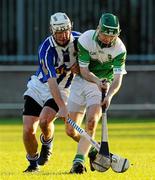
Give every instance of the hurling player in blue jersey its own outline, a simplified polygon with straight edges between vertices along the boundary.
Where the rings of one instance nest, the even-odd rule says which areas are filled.
[[[39,67],[35,75],[31,76],[30,80],[29,80],[27,85],[27,89],[24,94],[25,103],[23,113],[23,140],[27,154],[26,157],[29,162],[29,167],[23,172],[35,172],[39,170],[39,165],[44,165],[49,159],[52,152],[53,139],[54,135],[54,121],[56,114],[62,119],[66,119],[68,116],[68,111],[66,105],[67,99],[69,92],[69,88],[74,75],[78,69],[76,62],[76,58],[77,48],[76,49],[77,40],[80,34],[79,32],[72,31],[72,24],[70,20],[66,14],[60,12],[52,15],[50,21],[50,29],[51,35],[45,39],[39,47],[38,53]],[[42,152],[38,153],[38,143],[35,135],[38,125],[39,125],[41,129],[41,133],[40,138],[42,145],[41,151]]]

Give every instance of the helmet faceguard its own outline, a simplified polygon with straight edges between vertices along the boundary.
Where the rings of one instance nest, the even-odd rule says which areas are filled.
[[[71,30],[72,26],[72,24],[70,20],[66,14],[65,13],[58,12],[58,13],[53,14],[55,15],[51,15],[50,22],[50,29],[53,34],[55,34],[55,32],[60,31],[58,32],[64,31]]]

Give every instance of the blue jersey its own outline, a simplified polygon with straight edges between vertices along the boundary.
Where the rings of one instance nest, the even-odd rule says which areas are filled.
[[[43,83],[46,83],[49,78],[57,78],[57,80],[58,84],[62,85],[66,88],[69,87],[70,84],[72,79],[73,79],[73,75],[70,70],[70,67],[76,62],[77,54],[77,40],[80,35],[80,33],[75,31],[72,31],[70,41],[67,46],[64,47],[57,45],[52,35],[46,38],[42,44],[40,46],[38,51],[39,67],[35,75],[37,76],[39,80]]]

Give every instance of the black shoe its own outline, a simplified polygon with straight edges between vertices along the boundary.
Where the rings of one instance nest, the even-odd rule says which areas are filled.
[[[45,165],[49,160],[52,153],[51,150],[52,152],[51,148],[47,147],[49,146],[43,145],[42,146],[40,156],[38,160],[38,164],[41,165]]]
[[[29,165],[27,169],[24,171],[22,172],[38,172],[39,171],[39,167],[37,166],[35,166]]]
[[[95,159],[98,152],[97,151],[95,148],[95,147],[92,146],[88,154],[90,166],[91,171],[95,171],[94,166],[93,168],[92,164]]]
[[[72,169],[71,167],[70,173],[74,174],[72,173],[80,174],[84,174],[82,173],[87,172],[86,167],[82,164],[80,162],[76,162],[75,164],[74,162]]]

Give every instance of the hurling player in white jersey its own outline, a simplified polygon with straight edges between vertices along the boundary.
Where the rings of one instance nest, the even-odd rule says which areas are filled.
[[[23,113],[23,140],[25,147],[27,155],[26,156],[29,163],[29,167],[23,172],[34,172],[39,170],[39,165],[44,165],[49,159],[52,152],[52,148],[54,133],[54,120],[57,113],[61,119],[66,119],[68,116],[68,111],[66,105],[66,101],[68,96],[70,84],[77,69],[76,57],[77,51],[77,40],[80,34],[79,32],[72,31],[72,24],[66,13],[59,12],[52,15],[50,19],[50,31],[51,35],[45,39],[39,47],[38,54],[39,66],[36,74],[31,77],[27,85],[27,89],[24,94],[25,103]],[[42,132],[40,138],[42,145],[40,155],[38,152],[38,143],[36,137],[36,131],[39,124]]]
[[[126,74],[125,65],[126,53],[126,49],[123,43],[119,37],[120,31],[119,22],[118,17],[110,13],[106,13],[101,16],[97,30],[89,30],[83,33],[78,40],[78,60],[80,68],[80,75],[76,75],[71,85],[71,90],[70,95],[68,101],[68,109],[71,119],[75,120],[80,126],[86,110],[86,117],[85,128],[88,134],[93,137],[95,136],[95,133],[98,122],[101,117],[101,104],[105,106],[107,110],[108,109],[112,98],[117,92],[121,86],[123,75]],[[79,142],[77,152],[73,161],[73,165],[70,171],[72,173],[84,173],[86,169],[84,164],[86,155],[88,154],[90,147],[90,143],[83,137],[80,138],[80,135],[68,124],[66,124],[66,131],[68,135],[72,137],[75,141]],[[102,91],[106,91],[106,97],[102,100]]]

